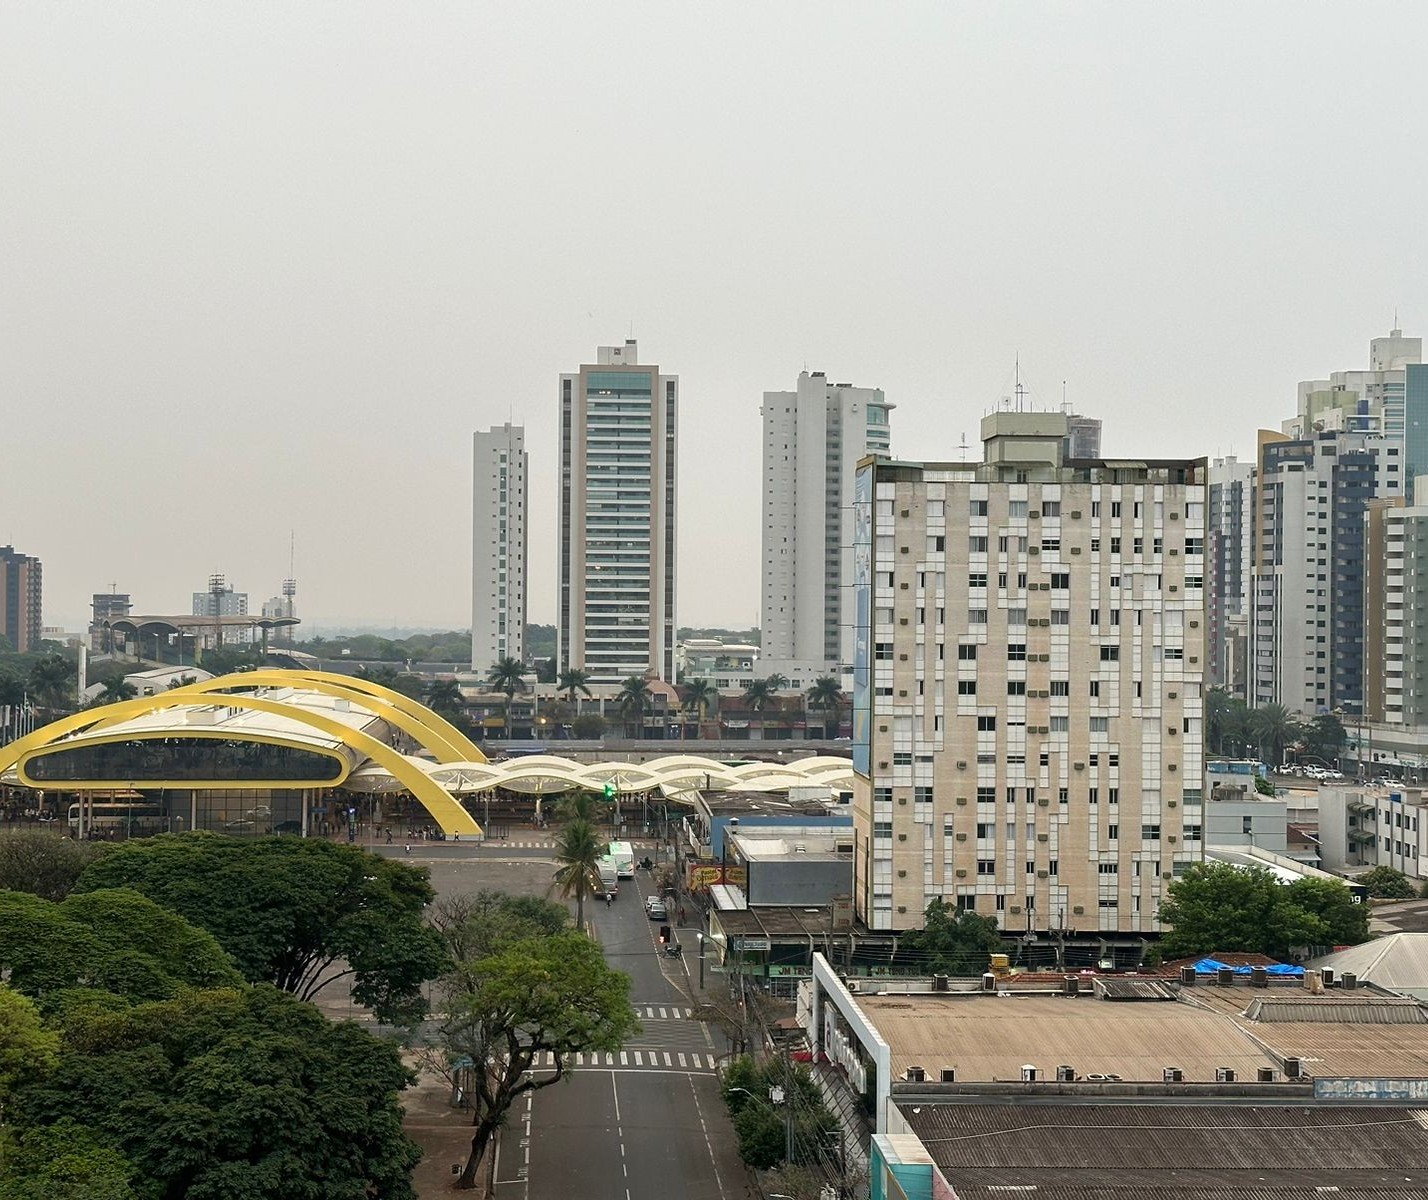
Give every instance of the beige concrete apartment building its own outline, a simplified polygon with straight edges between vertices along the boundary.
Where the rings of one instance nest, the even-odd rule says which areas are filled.
[[[859,915],[874,929],[916,928],[933,898],[996,917],[1008,933],[1153,933],[1167,881],[1201,857],[1206,461],[1065,460],[1065,417],[1058,413],[997,412],[982,422],[983,464],[864,460],[856,488],[855,815],[855,902]]]

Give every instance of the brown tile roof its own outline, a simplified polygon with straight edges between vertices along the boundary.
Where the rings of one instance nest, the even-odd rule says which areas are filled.
[[[1166,1105],[1082,1104],[989,1105],[951,1104],[910,1106],[903,1103],[900,1112],[960,1198],[1024,1194],[1035,1200],[1099,1196],[1213,1198],[1358,1197],[1362,1200],[1395,1200],[1428,1195],[1428,1111],[1388,1106],[1178,1104]]]

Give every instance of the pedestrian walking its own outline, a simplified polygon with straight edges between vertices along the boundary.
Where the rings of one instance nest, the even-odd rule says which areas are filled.
[[[686,908],[681,904],[678,910],[678,922],[681,927],[684,926],[686,919]]]
[[[388,829],[385,832],[385,842],[389,845],[393,843],[392,830]]]
[[[412,847],[409,841],[405,846],[405,853],[409,856],[412,852]]]

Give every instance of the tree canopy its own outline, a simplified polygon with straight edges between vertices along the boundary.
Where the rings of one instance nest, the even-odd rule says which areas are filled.
[[[923,929],[906,933],[901,939],[900,954],[905,953],[919,969],[931,974],[979,975],[988,968],[991,954],[1002,950],[1002,941],[995,918],[955,908],[938,899],[931,902],[925,910]]]
[[[1382,899],[1401,899],[1412,898],[1418,894],[1412,882],[1404,872],[1390,866],[1378,866],[1361,873],[1354,881],[1366,888],[1369,896]]]
[[[1368,940],[1368,906],[1356,903],[1346,886],[1333,880],[1301,879],[1287,885],[1263,867],[1241,868],[1224,863],[1200,863],[1171,883],[1159,919],[1172,927],[1160,944],[1165,958],[1237,951],[1264,954],[1281,960],[1290,956],[1295,948],[1356,943]]]
[[[20,1090],[14,1108],[21,1130],[102,1119],[103,1136],[135,1169],[145,1197],[197,1200],[369,1200],[410,1200],[414,1194],[408,1177],[421,1152],[402,1132],[397,1092],[411,1080],[395,1046],[375,1039],[353,1024],[329,1022],[313,1007],[265,985],[189,993],[177,999],[143,1004],[114,1014],[82,1009],[65,1021],[62,1060],[51,1075]]]
[[[47,1011],[59,1010],[76,999],[92,1002],[98,992],[126,1002],[170,998],[186,988],[233,985],[242,979],[214,936],[133,890],[108,889],[72,895],[57,903],[22,893],[0,893],[0,967],[13,988],[32,997]]]
[[[85,869],[112,847],[105,843],[80,841],[41,830],[19,830],[0,839],[0,889],[34,894],[48,900],[59,900],[68,895]]]
[[[434,896],[426,871],[349,846],[320,840],[277,837],[243,839],[188,832],[128,842],[87,869],[79,882],[78,891],[117,886],[132,887],[212,933],[249,982],[269,982],[303,999],[311,999],[337,979],[351,974],[354,999],[391,1024],[417,1020],[425,1010],[421,984],[440,975],[444,962],[438,937],[423,919],[423,910]]]

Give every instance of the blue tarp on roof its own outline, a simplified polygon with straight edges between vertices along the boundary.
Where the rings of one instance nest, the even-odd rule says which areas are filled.
[[[1214,974],[1223,969],[1230,969],[1234,974],[1246,976],[1252,974],[1254,968],[1248,965],[1233,966],[1211,958],[1206,958],[1195,962],[1194,967],[1197,974]],[[1299,977],[1304,975],[1304,967],[1282,964],[1271,964],[1263,968],[1269,976]]]

